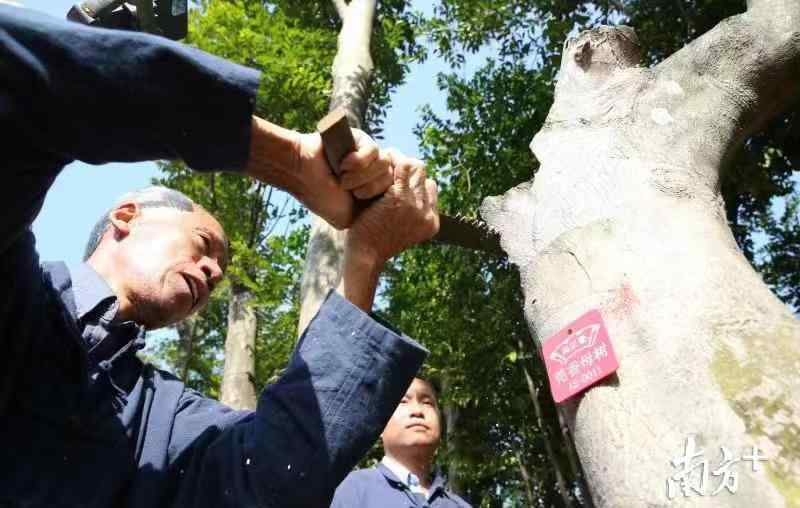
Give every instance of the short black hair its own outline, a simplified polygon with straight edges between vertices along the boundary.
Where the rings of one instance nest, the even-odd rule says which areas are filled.
[[[117,205],[125,201],[134,201],[141,209],[150,208],[170,208],[181,211],[192,212],[196,204],[187,196],[179,191],[161,186],[150,186],[145,188],[127,193],[122,196],[116,201]],[[97,248],[110,223],[109,216],[114,207],[108,210],[98,219],[91,232],[84,253],[83,261],[88,260]]]
[[[438,403],[440,397],[441,389],[441,385],[439,380],[437,376],[433,375],[426,371],[426,369],[422,369],[415,375],[415,379],[418,379],[427,383],[432,389],[437,402]]]

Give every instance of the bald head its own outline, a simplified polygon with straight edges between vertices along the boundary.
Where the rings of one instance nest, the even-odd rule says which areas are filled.
[[[84,261],[88,260],[96,249],[111,223],[110,216],[113,209],[120,204],[127,201],[133,201],[143,210],[149,208],[168,208],[191,213],[197,205],[186,195],[178,191],[161,186],[151,186],[142,189],[126,193],[117,200],[114,207],[102,215],[96,223],[91,232],[84,253]]]
[[[187,317],[205,306],[214,287],[220,282],[227,264],[227,240],[222,227],[214,217],[182,193],[162,187],[150,187],[123,195],[111,210],[98,221],[93,230],[87,245],[85,259],[109,284],[120,301],[119,318],[138,322],[152,329],[172,324]]]

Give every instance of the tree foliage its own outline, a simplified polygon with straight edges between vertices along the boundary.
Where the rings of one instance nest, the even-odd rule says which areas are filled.
[[[760,252],[762,256],[759,265],[766,281],[784,301],[788,302],[796,312],[800,312],[800,192],[797,191],[786,201],[782,212],[771,214],[763,214],[762,219],[762,227],[768,238],[773,239],[762,247]]]

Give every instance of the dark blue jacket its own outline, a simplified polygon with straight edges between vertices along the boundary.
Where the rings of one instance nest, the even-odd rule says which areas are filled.
[[[420,345],[391,331],[337,295],[330,296],[301,339],[282,378],[262,393],[255,412],[234,411],[189,389],[171,375],[141,362],[135,353],[144,343],[144,330],[134,322],[114,322],[117,299],[95,272],[84,266],[71,271],[60,263],[40,265],[30,227],[55,177],[66,164],[76,159],[93,163],[179,158],[198,170],[240,170],[247,160],[251,117],[259,74],[161,38],[82,27],[14,7],[0,5],[0,316],[0,507],[326,507],[338,483],[375,441],[426,356]],[[76,189],[75,199],[89,199],[92,193]]]
[[[450,490],[443,475],[437,473],[430,488],[427,501],[423,503],[414,496],[405,484],[398,479],[390,469],[380,462],[375,468],[352,471],[337,489],[330,508],[472,508],[469,504]]]

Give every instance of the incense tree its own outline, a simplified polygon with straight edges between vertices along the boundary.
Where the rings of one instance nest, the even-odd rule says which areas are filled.
[[[526,320],[538,344],[590,309],[600,309],[621,365],[615,375],[565,403],[564,408],[596,506],[659,506],[667,503],[670,486],[676,505],[719,506],[800,506],[800,324],[787,306],[771,293],[739,248],[729,227],[720,182],[743,141],[781,111],[800,89],[800,4],[793,0],[751,0],[745,13],[729,18],[656,66],[640,67],[641,48],[632,28],[600,26],[568,40],[564,46],[554,102],[543,127],[530,145],[541,165],[534,180],[484,202],[481,213],[502,236],[503,247],[520,270]],[[685,497],[670,480],[682,471],[670,461],[682,459],[688,442],[695,442],[715,469],[723,459],[723,448],[739,457],[756,449],[769,459],[737,468],[738,489],[724,489],[711,497],[721,478],[701,497]]]

